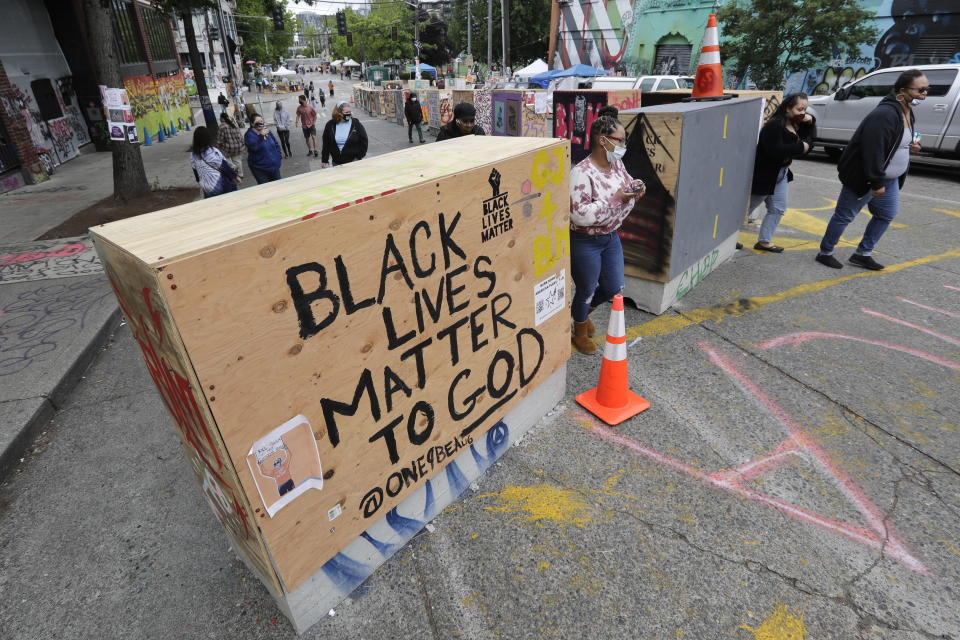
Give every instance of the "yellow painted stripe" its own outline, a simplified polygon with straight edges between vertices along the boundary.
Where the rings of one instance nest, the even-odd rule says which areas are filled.
[[[932,209],[933,211],[947,214],[956,217],[960,218],[960,212],[951,210],[943,209]]]
[[[720,169],[720,176],[719,183],[719,187],[722,187],[723,183],[723,175],[724,169],[722,166]]]
[[[698,324],[708,320],[720,321],[727,318],[740,317],[750,312],[762,309],[768,305],[824,290],[855,279],[881,276],[902,270],[947,259],[960,258],[960,247],[948,251],[888,266],[883,271],[864,271],[849,275],[799,285],[777,293],[738,300],[734,302],[686,311],[679,315],[664,315],[647,322],[627,328],[625,337],[627,341],[640,337],[654,337],[670,334],[692,325]],[[602,344],[605,336],[599,335],[593,339],[598,344]]]
[[[724,118],[723,133],[723,139],[727,139],[727,130],[728,118],[728,114],[725,114]]]
[[[718,220],[719,216],[717,214],[715,217],[715,221],[713,231],[713,238],[715,239],[717,235],[717,230]]]

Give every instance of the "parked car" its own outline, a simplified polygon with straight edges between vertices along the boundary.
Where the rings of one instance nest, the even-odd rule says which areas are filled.
[[[930,82],[930,90],[919,106],[914,107],[916,129],[922,136],[920,143],[923,155],[960,158],[960,118],[957,113],[960,100],[960,63],[879,69],[847,84],[828,96],[810,96],[808,111],[817,119],[817,136],[814,146],[822,146],[831,157],[837,158],[863,118],[891,91],[896,80],[903,71],[915,68],[923,71]]]
[[[695,78],[690,76],[672,75],[649,75],[638,77],[634,87],[642,92],[658,91],[678,89],[693,89]]]

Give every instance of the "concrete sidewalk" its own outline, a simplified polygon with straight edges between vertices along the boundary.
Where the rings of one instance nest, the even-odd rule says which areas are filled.
[[[0,481],[19,464],[48,420],[60,406],[121,320],[120,312],[88,237],[38,242],[34,239],[82,210],[113,194],[112,155],[95,152],[89,144],[80,156],[60,166],[48,182],[28,186],[0,195],[0,409]],[[140,147],[149,183],[157,189],[197,187],[187,156],[192,135],[186,131],[161,143]],[[356,114],[368,131],[370,157],[408,147],[402,128],[393,123]],[[320,158],[307,157],[305,143],[298,130],[291,134],[292,158],[285,159],[280,172],[286,177],[321,169]],[[352,83],[335,79],[335,99],[349,98]],[[262,95],[265,120],[272,125],[272,112],[277,96]],[[291,114],[297,103],[297,93],[279,97]],[[330,76],[308,75],[318,87],[325,87]],[[328,97],[326,110],[318,115],[321,128],[333,106]],[[246,166],[243,188],[256,186]],[[246,99],[258,103],[255,93]]]

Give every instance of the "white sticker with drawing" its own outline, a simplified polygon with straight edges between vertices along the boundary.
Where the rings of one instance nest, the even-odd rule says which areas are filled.
[[[534,286],[535,321],[535,327],[540,325],[565,307],[566,303],[565,294],[565,269],[561,269],[559,275],[552,275]]]
[[[281,509],[309,489],[323,489],[323,475],[319,453],[312,429],[306,417],[299,415],[276,428],[253,444],[247,456],[248,466],[267,512],[271,518]]]

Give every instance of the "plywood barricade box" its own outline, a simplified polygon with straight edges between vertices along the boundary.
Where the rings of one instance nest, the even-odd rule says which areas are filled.
[[[552,120],[550,111],[546,104],[547,90],[525,90],[523,94],[523,99],[521,107],[520,136],[529,137],[535,137],[548,138],[552,137]],[[538,106],[538,96],[540,101],[540,106]]]
[[[452,97],[451,102],[454,107],[458,104],[466,102],[467,103],[474,104],[474,91],[471,89],[456,89],[452,91]]]
[[[265,584],[299,633],[313,624],[458,495],[563,396],[569,352],[569,147],[566,141],[472,136],[370,158],[322,172],[315,172],[95,228],[91,232],[111,284],[166,405],[203,492],[240,556]]]
[[[395,95],[400,92],[394,90],[384,90],[382,94],[383,115],[389,120],[396,120],[396,102]]]
[[[552,124],[543,99],[544,108],[541,113],[537,113],[536,100],[537,93],[546,96],[547,91],[542,90],[498,90],[492,92],[492,135],[503,136],[515,136],[552,138]]]
[[[624,292],[641,308],[659,315],[733,254],[751,185],[758,123],[762,107],[761,98],[748,98],[713,102],[677,103],[620,112],[619,117],[627,130],[628,140],[624,164],[631,175],[645,181],[647,189],[620,230],[628,278]]]
[[[759,90],[724,90],[724,95],[729,95],[735,98],[761,97],[764,101],[763,120],[769,118],[783,100],[783,91]],[[691,96],[692,90],[675,89],[656,92],[644,92],[642,96],[643,106],[654,106],[664,104],[673,104]]]
[[[637,90],[616,90],[612,91],[594,90],[579,90],[575,91],[555,91],[553,97],[552,136],[571,140],[571,153],[573,165],[589,155],[589,129],[601,108],[608,105],[617,107],[621,111],[639,108],[641,103],[641,93]]]
[[[475,117],[476,119],[475,123],[483,128],[484,131],[489,135],[492,130],[492,92],[487,89],[475,89],[473,93],[473,102],[476,113]]]

